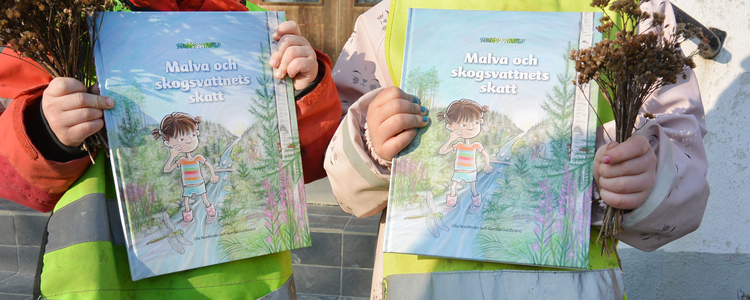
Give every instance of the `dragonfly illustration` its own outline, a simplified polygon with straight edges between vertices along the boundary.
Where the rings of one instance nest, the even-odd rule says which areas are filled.
[[[405,217],[405,219],[415,219],[424,217],[426,222],[427,228],[432,235],[437,239],[440,235],[440,229],[444,230],[449,231],[449,229],[442,220],[443,216],[444,216],[442,212],[437,212],[435,206],[434,201],[434,197],[432,192],[427,192],[426,196],[422,200],[420,206],[420,210],[423,215],[417,215]]]
[[[185,250],[182,245],[190,246],[193,243],[189,241],[183,236],[184,232],[182,229],[176,230],[174,225],[166,211],[162,211],[162,219],[158,221],[159,230],[163,236],[159,238],[149,241],[146,245],[157,242],[161,240],[166,239],[174,250],[180,254],[184,254]]]

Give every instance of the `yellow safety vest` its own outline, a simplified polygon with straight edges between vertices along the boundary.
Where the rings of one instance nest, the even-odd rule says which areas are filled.
[[[161,299],[286,299],[294,297],[291,255],[287,251],[133,281],[131,277],[115,194],[115,187],[109,161],[105,157],[101,150],[95,162],[73,185],[53,209],[44,234],[45,238],[41,248],[41,256],[35,280],[34,299]]]

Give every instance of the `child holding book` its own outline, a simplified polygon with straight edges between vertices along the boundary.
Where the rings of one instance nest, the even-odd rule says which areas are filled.
[[[394,54],[404,49],[391,49],[395,35],[403,38],[404,28],[389,28],[385,23],[406,18],[406,7],[425,7],[436,8],[436,4],[418,0],[385,0],[360,16],[350,39],[345,45],[334,69],[334,77],[343,106],[346,112],[326,154],[325,166],[336,198],[343,210],[360,217],[381,214],[371,298],[381,299],[385,288],[388,298],[423,299],[431,297],[477,299],[503,299],[544,298],[554,295],[572,299],[622,299],[624,294],[623,279],[616,256],[601,255],[601,245],[595,243],[598,226],[593,226],[588,270],[564,271],[535,267],[425,257],[382,252],[385,211],[387,205],[391,159],[415,137],[418,129],[429,124],[428,114],[415,97],[394,86],[392,61],[401,62]],[[616,238],[641,250],[652,251],[695,230],[699,226],[709,193],[706,177],[707,163],[702,139],[706,132],[703,108],[694,72],[688,69],[677,83],[664,87],[645,102],[641,112],[655,115],[654,120],[640,117],[635,135],[622,144],[612,142],[598,130],[597,149],[594,164],[594,174],[603,203],[627,210],[623,220],[624,230]],[[518,1],[488,1],[483,4],[450,2],[442,3],[443,8],[525,10],[555,10],[565,7],[569,11],[591,11],[587,1],[550,1],[530,4]],[[667,28],[675,28],[675,17],[670,4],[663,0],[652,0],[641,4],[642,10],[660,12],[666,15]],[[593,225],[601,224],[602,212],[599,201],[595,201],[592,211]],[[603,125],[608,132],[614,132],[614,121]],[[359,84],[364,80],[378,83],[383,87]]]
[[[102,148],[95,154],[97,164],[92,164],[88,154],[78,148],[85,139],[103,127],[102,110],[114,107],[112,99],[89,92],[81,82],[71,78],[52,78],[28,60],[19,58],[13,51],[0,47],[0,95],[3,105],[0,111],[0,182],[0,198],[5,198],[43,212],[54,210],[45,232],[35,285],[35,298],[74,299],[158,299],[221,299],[294,298],[294,288],[290,255],[288,251],[139,280],[135,283],[131,279],[109,164]],[[331,64],[327,56],[311,47],[295,22],[286,22],[279,25],[272,37],[279,41],[277,52],[272,54],[270,64],[277,69],[276,77],[291,76],[294,82],[304,175],[308,182],[325,176],[322,164],[324,152],[341,114],[340,106],[330,74]],[[200,11],[242,11],[263,9],[251,4],[246,6],[230,0],[167,1],[137,1],[122,1],[135,10]]]

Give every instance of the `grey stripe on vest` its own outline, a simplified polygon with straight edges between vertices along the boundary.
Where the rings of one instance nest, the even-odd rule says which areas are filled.
[[[585,299],[613,299],[622,300],[624,296],[623,277],[619,268],[610,269],[579,271],[525,271],[519,270],[440,272],[423,274],[408,274],[390,275],[385,278],[386,284],[385,298],[389,300],[448,299],[568,299],[574,300]]]
[[[125,240],[122,222],[121,221],[120,213],[117,201],[116,199],[106,199],[109,218],[109,223],[110,231],[112,235],[114,245],[126,245]]]
[[[110,211],[104,194],[98,193],[93,193],[85,196],[59,209],[50,216],[48,228],[49,233],[45,253],[50,253],[80,243],[101,241],[114,242],[113,235],[110,230]],[[112,227],[121,229],[121,225],[117,222]],[[122,233],[119,233],[120,239],[124,241]]]
[[[297,299],[293,275],[292,275],[283,286],[272,292],[258,299],[259,300],[285,299],[295,300]]]
[[[374,174],[363,160],[357,151],[351,140],[350,132],[348,124],[348,117],[347,115],[341,123],[344,124],[343,129],[343,150],[349,161],[351,166],[357,171],[357,173],[373,187],[383,187],[387,188],[390,183]]]

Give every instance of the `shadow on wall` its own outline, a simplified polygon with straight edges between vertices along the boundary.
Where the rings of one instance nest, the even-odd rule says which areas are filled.
[[[665,247],[670,250],[647,253],[632,249],[623,249],[621,255],[628,297],[634,299],[743,299],[750,290],[746,274],[750,273],[747,235],[741,228],[746,227],[750,205],[746,200],[750,185],[750,133],[748,126],[750,110],[750,81],[750,57],[734,57],[725,47],[713,62],[696,56],[697,70],[704,75],[699,75],[704,103],[712,109],[706,113],[707,135],[703,138],[708,158],[708,179],[711,186],[711,193],[701,227],[696,231]],[[736,70],[738,65],[741,70],[725,74],[717,72]],[[711,88],[715,86],[724,87],[723,91]],[[697,252],[696,248],[709,250]]]
[[[706,215],[704,221],[731,222],[725,225],[719,224],[707,224],[716,233],[724,232],[724,236],[718,235],[718,241],[728,240],[724,248],[719,248],[720,252],[731,253],[743,253],[748,254],[748,240],[742,240],[748,236],[732,229],[742,228],[741,224],[730,221],[747,221],[750,207],[745,200],[750,187],[750,131],[748,127],[750,112],[750,56],[733,58],[740,61],[732,61],[732,55],[724,48],[717,59],[717,63],[739,65],[741,69],[734,78],[714,76],[711,82],[703,81],[712,84],[721,85],[720,80],[733,81],[716,97],[713,109],[707,112],[706,119],[708,133],[704,139],[704,143],[709,161],[708,178],[711,185],[711,194]],[[701,65],[711,68],[710,64],[706,63]],[[731,234],[725,232],[735,232]]]

